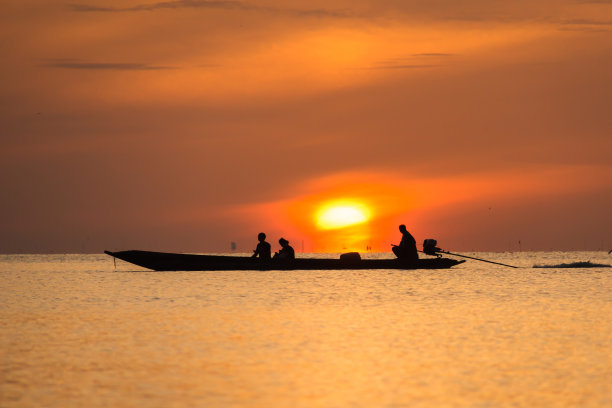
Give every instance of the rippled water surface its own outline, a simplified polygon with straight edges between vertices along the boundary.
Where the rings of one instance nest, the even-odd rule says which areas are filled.
[[[471,260],[450,270],[378,271],[323,271],[149,272],[102,255],[0,255],[0,405],[4,407],[423,407],[612,407],[612,268],[531,268],[536,264],[557,264],[582,261],[612,265],[612,256],[603,252],[565,253],[468,254],[522,267],[515,269]]]

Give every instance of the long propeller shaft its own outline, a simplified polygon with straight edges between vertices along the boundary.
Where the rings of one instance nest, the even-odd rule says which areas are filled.
[[[457,254],[442,250],[437,251],[437,252],[446,254],[456,256],[467,258],[484,262],[500,265],[513,268],[519,268],[516,266],[514,266],[498,262],[491,261],[479,258],[472,257],[464,255]]]

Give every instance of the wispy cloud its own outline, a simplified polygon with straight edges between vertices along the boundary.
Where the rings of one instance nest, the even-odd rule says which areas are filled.
[[[78,62],[67,60],[59,60],[41,65],[45,67],[83,70],[119,70],[136,71],[140,70],[142,71],[159,70],[176,69],[176,67],[154,65],[143,63],[129,63],[107,62]]]
[[[569,31],[592,32],[608,32],[612,26],[612,21],[606,21],[586,19],[573,19],[571,20],[562,21],[560,29],[562,31]]]
[[[372,69],[417,69],[436,68],[444,65],[439,62],[455,55],[450,53],[430,52],[432,53],[417,53],[404,57],[399,57],[382,60],[372,67]]]
[[[436,68],[441,66],[442,65],[428,64],[397,64],[395,65],[389,64],[387,65],[379,65],[371,67],[371,69],[417,69]]]
[[[315,9],[314,9],[277,9],[276,11],[283,12],[297,16],[309,17],[322,18],[344,18],[357,17],[354,13],[349,10],[344,9],[342,10]],[[273,9],[268,9],[268,11],[274,11]]]
[[[602,26],[612,26],[612,21],[605,21],[589,19],[574,19],[570,20],[566,20],[561,23],[564,25],[581,25]]]
[[[165,9],[200,8],[251,11],[279,13],[284,13],[297,16],[311,17],[315,17],[319,18],[324,17],[345,18],[353,15],[350,11],[346,10],[310,9],[279,8],[271,7],[259,6],[243,2],[230,0],[173,0],[146,4],[142,4],[129,7],[113,7],[95,6],[79,4],[70,4],[68,7],[72,10],[78,12],[128,12],[151,11]]]
[[[456,54],[446,53],[418,53],[416,54],[412,54],[412,57],[451,57],[455,55]]]
[[[228,0],[213,1],[203,0],[177,0],[173,1],[169,1],[138,5],[129,7],[104,7],[76,4],[72,4],[68,6],[74,11],[83,12],[122,12],[145,11],[151,11],[159,9],[199,8],[235,9],[253,9],[254,7],[241,2]]]

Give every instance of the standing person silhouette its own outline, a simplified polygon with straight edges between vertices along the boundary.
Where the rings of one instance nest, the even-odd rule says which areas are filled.
[[[418,255],[416,245],[416,241],[412,235],[407,231],[406,226],[403,224],[399,226],[399,230],[402,234],[402,238],[399,245],[393,245],[392,250],[399,259],[411,262],[414,262],[418,260]]]
[[[262,260],[271,260],[271,245],[265,241],[267,235],[263,232],[258,234],[258,238],[259,242],[256,248],[253,252],[252,259],[258,256]]]

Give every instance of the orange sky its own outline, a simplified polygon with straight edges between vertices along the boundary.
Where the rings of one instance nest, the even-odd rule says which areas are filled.
[[[389,244],[398,241],[397,223],[405,223],[419,241],[434,237],[447,250],[508,250],[529,249],[612,249],[612,114],[612,1],[569,1],[413,0],[376,2],[363,0],[341,1],[93,1],[58,3],[39,0],[7,0],[0,15],[1,66],[0,155],[0,252],[100,252],[104,249],[145,249],[190,252],[227,251],[234,240],[239,250],[251,251],[259,231],[267,232],[274,249],[280,236],[286,236],[298,250],[337,251],[366,248],[389,251]],[[356,200],[372,209],[368,222],[346,229],[318,230],[315,213],[329,200]]]

